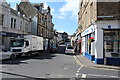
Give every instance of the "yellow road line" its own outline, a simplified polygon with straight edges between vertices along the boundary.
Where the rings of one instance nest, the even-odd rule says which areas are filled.
[[[78,60],[76,56],[73,56],[73,57],[78,65],[81,66],[87,67],[89,68],[96,69],[106,70],[119,71],[120,71],[120,70],[113,69],[103,68],[91,67],[89,67],[85,65],[84,65]]]
[[[83,66],[81,62],[74,56],[73,57],[78,65],[81,66]]]

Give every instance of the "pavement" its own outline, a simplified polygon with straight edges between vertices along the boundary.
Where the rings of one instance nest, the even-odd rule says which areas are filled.
[[[81,66],[92,68],[104,69],[108,70],[107,69],[111,70],[109,69],[114,70],[120,71],[120,66],[114,66],[102,64],[96,64],[92,61],[89,60],[85,57],[83,55],[77,54],[76,57],[78,59]]]

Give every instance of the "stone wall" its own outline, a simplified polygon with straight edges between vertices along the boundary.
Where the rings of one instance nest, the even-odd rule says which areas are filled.
[[[117,20],[118,18],[118,14],[119,16],[118,11],[119,7],[118,4],[120,3],[116,2],[98,2],[97,5],[97,16],[101,16],[103,17],[98,17],[98,20]],[[108,17],[105,17],[106,16]]]

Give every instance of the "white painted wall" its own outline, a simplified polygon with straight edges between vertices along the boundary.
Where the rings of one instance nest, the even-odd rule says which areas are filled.
[[[119,25],[120,27],[119,23],[120,24],[118,21],[119,20],[113,20],[109,21],[97,21],[96,26],[97,24],[97,27],[101,28],[108,29],[108,25],[111,25],[111,29],[116,29],[120,28]]]
[[[86,48],[85,50],[85,37],[82,37],[82,45],[81,43],[82,48],[82,52],[85,52]]]
[[[14,14],[12,13],[9,5],[5,2],[6,3],[2,4],[1,8],[2,10],[1,14],[4,14],[3,25],[4,26],[0,25],[0,31],[2,32],[6,32],[20,34],[27,34],[31,32],[31,23],[28,18],[19,16],[19,14]],[[9,49],[9,45],[11,37],[4,37],[3,41],[4,39],[4,45],[2,45],[3,48],[6,47],[4,48]],[[11,18],[17,19],[16,20],[16,24],[15,28],[12,27],[11,29]],[[22,28],[20,30],[20,26],[22,25]],[[22,21],[22,24],[21,23]]]
[[[110,21],[97,21],[95,24],[95,43],[94,41],[91,45],[92,49],[91,52],[92,50],[91,55],[95,55],[95,58],[103,58],[103,29],[108,29],[108,26],[111,25],[111,29],[118,29],[119,28],[118,24],[119,26],[118,20],[114,20]],[[81,44],[82,48],[82,52],[86,52],[85,43],[85,38],[83,35],[82,40],[82,46]]]
[[[103,29],[108,29],[108,26],[111,25],[111,29],[118,29],[119,28],[118,23],[118,21],[116,20],[112,20],[114,21],[99,21],[96,23],[95,36],[95,58],[103,58]]]
[[[96,29],[95,30],[95,58],[103,58],[103,30],[100,28]]]
[[[3,26],[3,31],[8,32],[20,34],[28,34],[28,31],[30,34],[31,30],[31,22],[29,22],[29,20],[20,16],[16,15],[12,13],[11,12],[10,8],[8,6],[7,8],[3,6],[2,7],[2,14],[4,14],[4,22],[2,28]],[[16,20],[16,27],[15,28],[11,28],[11,18],[17,19]],[[20,29],[21,21],[22,23],[22,29]],[[24,24],[29,24],[27,26]],[[25,28],[25,27],[27,27],[26,31]]]
[[[95,55],[95,42],[92,42],[91,45],[91,55]]]

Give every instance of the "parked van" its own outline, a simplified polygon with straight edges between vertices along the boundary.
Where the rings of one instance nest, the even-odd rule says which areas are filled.
[[[11,52],[15,53],[17,55],[24,55],[31,56],[33,54],[39,54],[39,52],[43,50],[43,37],[36,36],[32,35],[25,35],[24,38],[16,38],[11,40]]]

